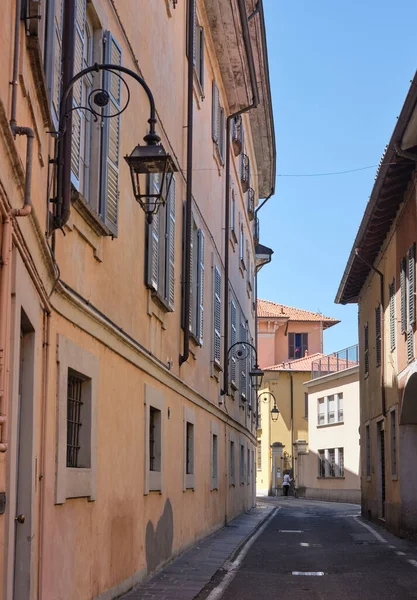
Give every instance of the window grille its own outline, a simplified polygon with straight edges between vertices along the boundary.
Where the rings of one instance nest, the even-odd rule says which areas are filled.
[[[161,470],[161,411],[151,406],[149,414],[149,470],[160,472]]]
[[[194,424],[187,422],[186,427],[186,474],[194,474]]]
[[[67,467],[75,468],[79,468],[80,435],[80,431],[82,424],[82,388],[83,380],[78,376],[68,373],[68,380],[67,405],[67,459],[66,463]]]

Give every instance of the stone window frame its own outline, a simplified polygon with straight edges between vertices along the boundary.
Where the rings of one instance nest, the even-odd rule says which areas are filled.
[[[229,483],[229,487],[235,487],[236,483],[236,441],[234,432],[230,430],[228,438],[229,439],[228,448],[228,467]],[[232,442],[233,444],[233,458],[231,461],[232,454],[231,452],[232,448]]]
[[[164,413],[165,405],[164,395],[162,391],[148,384],[145,384],[144,402],[145,414],[145,447],[144,458],[145,462],[144,467],[144,496],[152,492],[157,492],[161,493],[163,489],[164,461],[164,445],[165,417]],[[161,458],[160,459],[160,471],[150,471],[150,455],[149,446],[150,438],[149,434],[150,420],[150,410],[151,406],[161,412],[160,449]]]
[[[183,425],[184,429],[183,433],[184,445],[184,482],[183,487],[184,491],[189,490],[187,489],[195,490],[196,455],[195,450],[196,446],[195,442],[196,438],[196,428],[195,424],[196,422],[195,411],[188,407],[184,407],[184,421]],[[192,461],[193,467],[193,473],[187,473],[187,423],[193,425],[194,430],[193,437]]]
[[[215,421],[211,420],[210,425],[210,462],[211,470],[210,468],[211,478],[210,491],[219,491],[219,424]],[[213,457],[214,441],[214,436],[218,437],[217,438],[217,442],[216,469],[214,469]]]
[[[68,498],[86,498],[93,502],[96,498],[97,460],[97,391],[99,372],[99,359],[93,354],[62,335],[57,334],[57,366],[58,370],[57,387],[57,455],[55,495],[55,504],[64,504]],[[66,466],[67,442],[67,410],[68,374],[70,370],[80,374],[86,381],[83,391],[84,401],[90,407],[90,432],[89,436],[90,450],[90,468],[72,468]]]

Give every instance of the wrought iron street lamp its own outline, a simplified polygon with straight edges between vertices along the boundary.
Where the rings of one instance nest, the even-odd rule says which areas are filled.
[[[251,380],[252,386],[256,393],[257,393],[261,386],[264,373],[258,364],[257,351],[253,344],[246,342],[235,342],[228,350],[226,363],[228,369],[229,362],[232,356],[239,360],[246,360],[250,354],[254,354],[254,363],[249,372],[249,376]],[[221,396],[228,394],[228,389],[221,389]]]
[[[265,403],[269,403],[272,399],[273,401],[273,407],[270,412],[271,418],[273,422],[276,422],[278,419],[280,411],[278,409],[275,395],[272,392],[268,391],[263,391],[258,397],[258,402],[261,401]]]
[[[57,139],[56,157],[53,161],[57,169],[56,188],[56,197],[51,200],[55,207],[51,229],[62,228],[68,220],[70,214],[71,196],[71,186],[68,161],[66,154],[68,139],[72,134],[70,125],[74,108],[71,101],[72,90],[77,81],[90,73],[103,71],[119,77],[127,92],[127,99],[125,105],[118,111],[111,114],[106,108],[110,101],[110,94],[105,89],[94,89],[89,94],[85,106],[78,106],[76,110],[81,110],[91,114],[95,120],[117,117],[125,111],[130,101],[130,89],[121,73],[128,75],[141,85],[147,95],[150,107],[149,126],[149,132],[144,136],[145,146],[137,145],[129,156],[125,157],[130,169],[134,196],[146,214],[148,222],[152,222],[153,216],[165,202],[167,198],[172,179],[172,175],[177,169],[171,156],[165,151],[155,130],[156,118],[155,102],[151,91],[144,79],[132,70],[117,64],[100,64],[96,63],[74,75],[63,90],[60,105],[60,112]],[[155,176],[151,182],[149,176]]]

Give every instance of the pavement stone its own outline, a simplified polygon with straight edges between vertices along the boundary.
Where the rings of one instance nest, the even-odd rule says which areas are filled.
[[[193,600],[210,581],[215,574],[229,558],[234,551],[255,531],[274,509],[273,505],[259,501],[256,507],[234,519],[232,522],[215,533],[201,540],[184,552],[163,569],[155,573],[152,577],[121,597],[120,600]]]

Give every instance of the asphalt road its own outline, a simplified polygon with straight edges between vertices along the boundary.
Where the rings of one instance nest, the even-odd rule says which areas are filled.
[[[417,599],[417,544],[396,538],[380,528],[375,528],[376,536],[355,517],[360,509],[354,505],[302,501],[290,498],[277,501],[280,510],[252,545],[235,577],[221,597],[222,600],[346,600],[400,600]],[[323,572],[321,576],[294,573]]]

